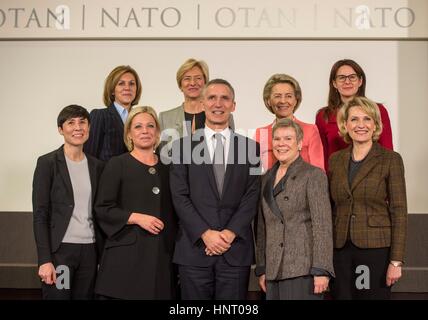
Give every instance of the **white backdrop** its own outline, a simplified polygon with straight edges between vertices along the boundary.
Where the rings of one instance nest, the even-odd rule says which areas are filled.
[[[328,79],[331,66],[337,59],[348,58],[354,59],[365,69],[368,79],[366,96],[386,105],[390,114],[395,148],[400,152],[399,95],[407,89],[399,83],[403,57],[399,57],[399,41],[219,41],[178,41],[0,41],[0,80],[2,120],[0,140],[3,151],[0,160],[0,211],[31,211],[31,181],[37,157],[60,146],[63,138],[57,134],[56,118],[61,108],[69,104],[80,104],[90,109],[102,107],[102,94],[104,79],[114,66],[128,64],[135,68],[142,78],[143,92],[139,105],[151,105],[159,112],[179,105],[182,101],[182,95],[176,85],[175,76],[177,68],[189,57],[205,60],[209,65],[211,78],[220,77],[228,80],[235,87],[237,104],[235,115],[237,128],[248,130],[264,125],[272,121],[272,115],[265,109],[262,99],[262,91],[265,81],[274,73],[287,73],[293,76],[300,82],[303,92],[303,101],[296,115],[301,120],[313,123],[316,111],[325,104],[328,92]],[[428,212],[428,201],[422,198],[409,203],[414,206],[410,212]],[[425,42],[414,42],[414,50],[423,50],[421,59],[428,58],[428,48]],[[423,76],[423,82],[418,84],[424,93],[428,87],[427,77]],[[424,181],[411,181],[410,189],[419,189]],[[427,66],[426,60],[420,62],[405,59],[407,64]],[[421,73],[426,75],[428,70],[423,69]],[[412,42],[405,42],[411,45],[409,52],[413,47]]]

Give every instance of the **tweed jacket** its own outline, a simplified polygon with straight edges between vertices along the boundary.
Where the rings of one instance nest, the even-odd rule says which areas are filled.
[[[334,248],[342,248],[348,239],[356,246],[362,248],[375,248],[390,247],[390,260],[404,261],[404,255],[407,225],[407,215],[406,192],[403,161],[398,153],[384,148],[375,142],[370,151],[358,170],[350,187],[348,181],[348,170],[352,147],[337,152],[332,155],[329,162],[329,170],[330,190],[332,202],[334,230]]]
[[[272,191],[279,162],[275,164],[263,177],[257,225],[256,256],[256,275],[266,274],[266,280],[282,280],[312,274],[317,275],[313,270],[320,269],[334,276],[333,265],[333,249],[331,215],[331,211],[326,174],[320,168],[312,166],[299,157],[288,169],[284,189],[274,198],[269,196]]]

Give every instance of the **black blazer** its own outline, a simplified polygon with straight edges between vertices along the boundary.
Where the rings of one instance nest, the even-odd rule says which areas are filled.
[[[121,118],[114,105],[108,107],[103,109],[95,109],[90,112],[90,131],[89,138],[84,146],[84,152],[93,156],[102,161],[108,161],[111,157],[128,152],[123,139],[124,129],[124,125]]]
[[[228,163],[226,170],[222,195],[218,194],[214,173],[206,143],[203,136],[200,141],[191,141],[192,138],[188,136],[176,141],[173,145],[173,154],[170,175],[171,192],[174,206],[179,218],[179,227],[173,261],[178,264],[204,267],[214,264],[219,257],[205,255],[205,246],[201,238],[202,233],[209,229],[218,230],[229,229],[237,235],[230,249],[223,255],[229,264],[235,266],[250,266],[254,261],[254,246],[252,224],[253,219],[257,212],[260,186],[260,174],[259,144],[252,140],[232,132],[229,152]],[[204,163],[197,163],[191,156],[191,152],[200,153],[201,149]]]
[[[41,265],[48,262],[52,262],[52,254],[58,250],[66,231],[70,221],[74,207],[74,199],[71,181],[67,167],[63,147],[62,145],[59,149],[42,156],[38,158],[37,165],[34,173],[32,198],[33,208],[33,226],[38,255],[38,264]],[[89,170],[92,192],[92,203],[94,204],[98,181],[103,169],[104,164],[100,161],[86,154]],[[103,245],[103,240],[98,227],[94,219],[94,225],[96,236],[97,247]]]

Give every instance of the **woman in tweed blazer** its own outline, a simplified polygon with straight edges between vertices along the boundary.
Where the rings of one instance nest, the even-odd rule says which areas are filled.
[[[406,194],[403,162],[401,156],[397,153],[382,147],[376,142],[382,131],[382,125],[379,108],[375,103],[364,97],[355,97],[342,107],[337,117],[340,133],[351,146],[332,155],[329,164],[330,191],[333,206],[334,240],[334,263],[336,278],[332,286],[333,297],[337,299],[390,299],[390,286],[401,278],[401,267],[404,257],[407,222]]]
[[[334,276],[332,256],[333,252],[331,214],[327,178],[323,170],[306,163],[299,154],[302,145],[303,133],[299,125],[290,119],[279,119],[273,127],[273,154],[279,161],[263,176],[261,200],[257,226],[256,274],[259,278],[259,284],[269,300],[312,299],[323,299],[322,293],[327,289],[330,277]]]

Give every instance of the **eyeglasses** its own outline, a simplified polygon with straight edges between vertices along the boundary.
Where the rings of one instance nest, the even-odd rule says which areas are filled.
[[[349,79],[350,82],[356,82],[360,77],[356,74],[352,74],[348,75],[340,75],[336,76],[336,82],[343,83],[347,80],[345,79]]]

